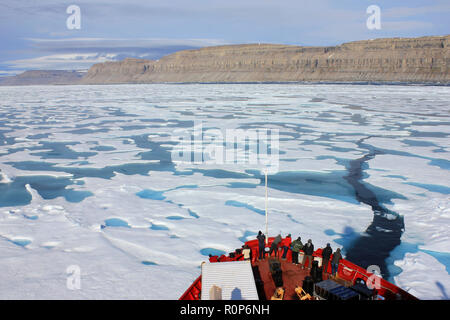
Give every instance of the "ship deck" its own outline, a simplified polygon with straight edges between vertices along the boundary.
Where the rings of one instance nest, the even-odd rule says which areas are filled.
[[[285,291],[283,300],[300,300],[295,292],[295,288],[298,286],[303,286],[303,281],[305,277],[310,275],[310,270],[306,269],[303,270],[301,264],[297,265],[293,264],[291,261],[279,259],[277,260],[281,262],[282,277],[283,283],[283,288]],[[275,291],[276,287],[270,271],[269,258],[262,260],[255,260],[252,265],[258,267],[259,272],[262,282],[264,285],[264,291],[265,297],[261,297],[259,298],[270,300]],[[331,275],[324,273],[322,274],[323,280],[329,279]],[[336,279],[344,285],[346,284],[343,280]]]
[[[339,265],[336,278],[327,273],[322,273],[322,280],[326,280],[330,278],[341,285],[347,287],[354,285],[357,280],[362,282],[373,281],[372,285],[378,286],[375,293],[377,299],[390,300],[417,300],[417,298],[393,284],[377,276],[373,279],[373,274],[345,259],[341,259]],[[258,239],[246,241],[245,245],[251,249],[251,262],[255,282],[260,300],[269,300],[274,294],[276,288],[274,280],[270,271],[269,259],[274,259],[266,256],[266,259],[260,261],[256,259],[258,252]],[[280,263],[284,293],[283,300],[298,300],[298,296],[295,292],[295,288],[299,286],[303,287],[303,282],[306,276],[310,275],[310,270],[301,268],[301,264],[297,265],[293,264],[291,251],[287,251],[286,260],[277,258]],[[201,274],[191,285],[180,298],[180,300],[199,300],[201,296],[202,284]],[[218,256],[210,256],[209,263],[217,263],[229,261],[239,261],[245,259],[241,249],[238,249],[228,256],[224,255]],[[322,249],[320,248],[313,253],[313,257],[319,262],[321,262],[322,256]],[[272,236],[268,242],[267,247],[270,247],[274,239]],[[331,266],[328,264],[327,272],[331,272]],[[303,250],[298,260],[302,261]]]

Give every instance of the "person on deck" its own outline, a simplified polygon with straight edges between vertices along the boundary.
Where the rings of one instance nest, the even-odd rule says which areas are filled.
[[[298,265],[299,262],[298,261],[299,252],[303,247],[303,245],[301,241],[301,237],[299,237],[291,243],[292,257],[292,263],[296,265]]]
[[[286,257],[289,249],[291,245],[291,234],[288,234],[285,239],[284,238],[281,243],[283,250],[282,260],[286,260]]]
[[[245,245],[242,251],[244,258],[244,260],[251,260],[251,250],[248,245]]]
[[[323,250],[322,253],[322,263],[323,271],[324,273],[328,273],[328,266],[330,257],[332,253],[332,249],[329,242],[326,246]]]
[[[309,239],[306,245],[303,247],[304,255],[302,267],[302,269],[305,269],[306,263],[307,258],[308,260],[308,269],[311,269],[312,261],[313,257],[312,257],[314,250],[314,246],[311,239]]]
[[[271,245],[269,253],[269,258],[272,254],[273,251],[276,258],[278,255],[278,247],[282,240],[281,235],[280,233],[273,241]]]
[[[338,271],[339,263],[342,258],[341,252],[339,247],[334,254],[331,262],[332,268],[332,272],[333,276],[337,276],[336,275]]]
[[[259,231],[257,236],[259,247],[259,254],[258,259],[260,260],[265,259],[265,241],[266,237],[265,236],[261,231]]]

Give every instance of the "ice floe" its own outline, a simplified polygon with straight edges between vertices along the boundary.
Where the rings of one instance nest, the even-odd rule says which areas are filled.
[[[392,281],[420,298],[447,299],[450,292],[448,256],[450,250],[449,145],[450,124],[448,112],[449,87],[417,86],[302,85],[297,84],[181,85],[146,85],[9,87],[0,91],[2,97],[0,131],[0,267],[0,299],[177,299],[199,274],[199,266],[209,255],[231,252],[265,228],[264,167],[249,163],[187,163],[171,161],[172,151],[181,148],[173,138],[175,131],[191,132],[195,123],[200,120],[204,129],[279,130],[279,167],[269,177],[269,235],[289,234],[312,240],[317,248],[329,242],[334,249],[352,250],[352,242],[369,235],[365,232],[375,217],[371,206],[357,201],[353,188],[345,179],[350,163],[371,154],[362,165],[361,183],[374,193],[380,205],[390,210],[382,213],[388,224],[401,216],[405,226],[400,243],[386,260]],[[67,286],[69,266],[80,267],[81,290],[70,290]],[[375,225],[377,232],[392,233],[390,229]]]

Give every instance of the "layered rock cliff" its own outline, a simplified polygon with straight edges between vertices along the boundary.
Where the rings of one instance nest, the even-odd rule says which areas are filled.
[[[450,82],[449,63],[449,35],[441,36],[414,38],[392,38],[350,42],[338,46],[322,47],[305,47],[286,45],[264,44],[255,44],[206,47],[201,49],[180,51],[166,56],[156,61],[151,60],[127,59],[117,62],[109,62],[93,65],[81,82],[85,84],[179,82],[240,82],[303,81],[387,81],[416,82]]]

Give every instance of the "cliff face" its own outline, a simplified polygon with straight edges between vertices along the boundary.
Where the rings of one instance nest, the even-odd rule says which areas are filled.
[[[107,62],[92,66],[81,82],[85,84],[118,83],[190,82],[259,82],[282,81],[400,81],[423,82],[450,82],[449,61],[449,35],[440,37],[402,38],[379,39],[347,43],[334,47],[306,47],[268,44],[233,45],[227,46],[208,47],[200,49],[180,51],[164,57],[157,61],[133,59],[128,59],[118,62]]]
[[[57,70],[29,70],[15,76],[7,77],[0,80],[0,85],[10,86],[31,85],[56,85],[73,84],[77,84],[81,80],[83,76],[82,72],[75,71]]]

